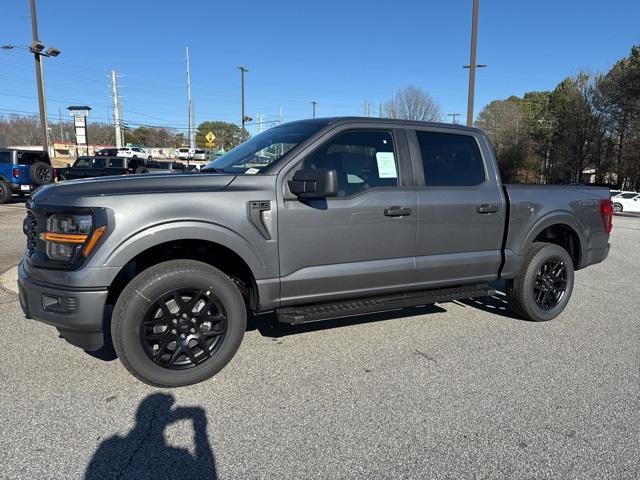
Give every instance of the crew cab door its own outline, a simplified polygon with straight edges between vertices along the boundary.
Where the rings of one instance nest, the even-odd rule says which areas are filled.
[[[407,132],[418,185],[417,193],[418,203],[415,282],[417,287],[430,287],[490,281],[497,279],[501,258],[501,247],[505,225],[506,209],[501,184],[489,146],[481,134],[472,130],[430,127],[415,127]]]
[[[370,295],[405,288],[413,280],[417,198],[415,189],[411,188],[412,174],[404,130],[393,127],[344,125],[331,131],[295,159],[291,167],[282,172],[279,181],[284,197],[278,204],[278,231],[282,305]],[[298,169],[328,169],[337,171],[338,193],[335,197],[307,199],[295,197],[288,189],[287,182]]]

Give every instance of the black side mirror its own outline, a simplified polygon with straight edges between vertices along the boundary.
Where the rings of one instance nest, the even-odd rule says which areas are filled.
[[[67,168],[71,168],[71,164],[69,163],[67,163],[66,166]]]
[[[288,182],[289,190],[295,195],[301,198],[317,198],[332,197],[337,195],[337,174],[336,170],[314,169],[298,170],[294,175],[293,179]]]

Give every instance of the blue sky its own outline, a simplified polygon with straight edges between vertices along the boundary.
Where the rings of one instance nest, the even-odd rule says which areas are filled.
[[[206,120],[240,121],[239,65],[246,65],[246,111],[255,119],[263,113],[267,120],[276,120],[282,107],[285,121],[311,117],[311,100],[318,101],[317,116],[362,115],[364,100],[372,104],[372,113],[398,88],[412,83],[428,91],[440,104],[444,113],[459,113],[465,117],[468,73],[460,67],[468,62],[472,0],[406,1],[385,2],[341,0],[306,1],[149,1],[38,0],[40,40],[63,51],[58,58],[45,60],[49,117],[55,117],[70,104],[87,104],[93,107],[93,121],[112,120],[108,72],[112,69],[119,71],[124,120],[131,124],[165,125],[183,129],[187,126],[184,45],[190,46],[196,123]],[[584,69],[594,72],[606,71],[616,60],[626,55],[633,44],[640,44],[640,2],[636,0],[561,0],[514,1],[480,0],[478,62],[489,66],[477,72],[476,114],[488,101],[532,90],[551,89],[565,77]],[[0,114],[12,112],[38,112],[33,61],[25,50],[0,50]],[[28,0],[3,0],[0,44],[28,45],[31,40]]]

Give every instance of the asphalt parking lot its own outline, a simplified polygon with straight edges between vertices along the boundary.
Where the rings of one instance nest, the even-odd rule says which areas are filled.
[[[640,218],[615,217],[611,255],[605,263],[578,272],[572,301],[566,311],[554,321],[536,324],[513,318],[500,293],[494,297],[295,327],[250,329],[236,357],[217,377],[204,383],[176,390],[155,389],[138,382],[115,360],[95,358],[57,338],[55,329],[24,319],[15,294],[0,290],[1,377],[0,404],[0,478],[238,478],[640,478]],[[20,226],[25,210],[20,202],[0,207],[0,272],[20,262],[24,241]]]

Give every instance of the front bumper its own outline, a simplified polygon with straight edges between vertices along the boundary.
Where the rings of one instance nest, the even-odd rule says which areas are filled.
[[[27,318],[36,320],[56,327],[68,342],[85,350],[92,351],[101,348],[104,344],[104,335],[103,331],[105,308],[108,292],[106,288],[100,290],[70,289],[57,285],[51,285],[36,283],[30,278],[25,270],[23,261],[18,268],[18,282],[20,305]]]

